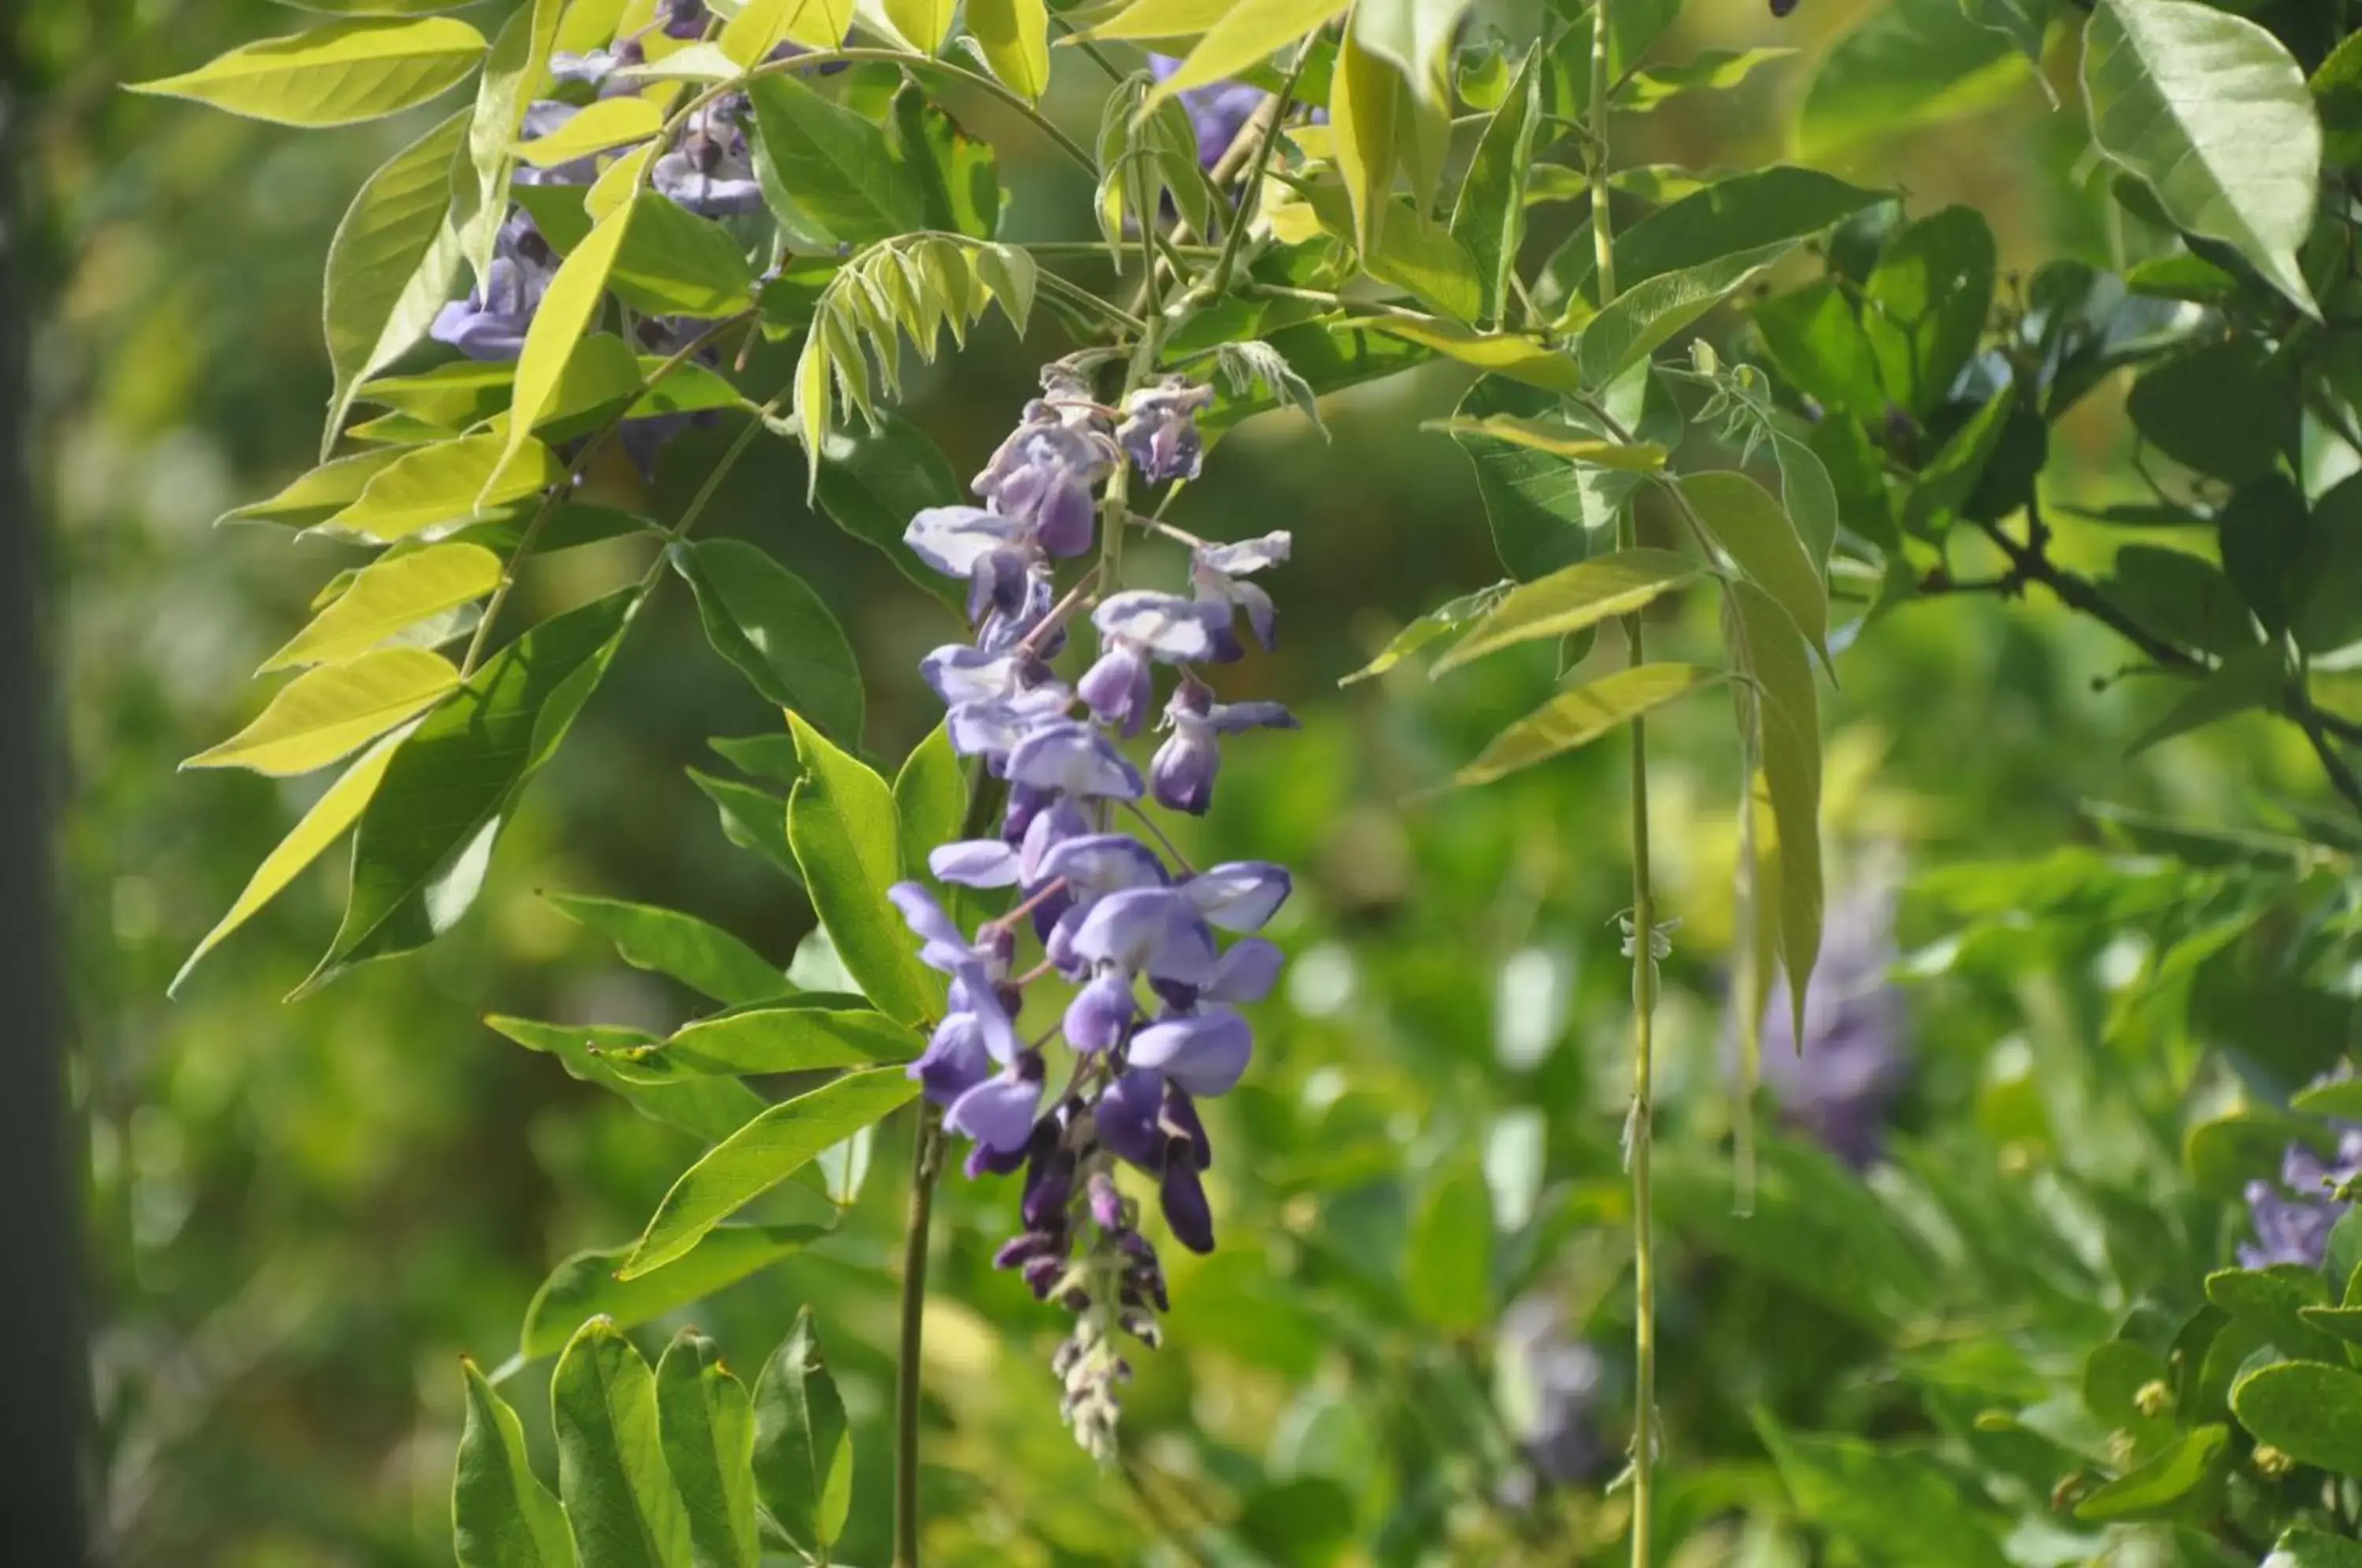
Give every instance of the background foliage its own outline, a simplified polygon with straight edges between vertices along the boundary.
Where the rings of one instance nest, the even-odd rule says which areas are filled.
[[[2302,729],[2256,683],[2195,714],[2126,662],[2221,661],[2251,639],[2246,611],[2312,656],[2350,642],[2343,337],[2306,338],[2289,271],[2185,245],[2113,195],[2076,105],[2078,50],[2055,42],[2037,74],[1948,0],[1811,1],[1783,23],[1749,0],[1691,0],[1656,53],[1765,46],[1802,51],[1618,125],[1618,163],[1745,171],[1786,157],[1903,193],[1909,232],[1947,268],[1990,271],[1992,312],[1940,309],[1902,343],[1829,348],[1829,300],[1910,271],[1861,259],[1884,239],[1870,225],[1794,259],[1756,307],[1708,324],[1725,361],[1767,362],[1827,415],[1816,427],[1925,473],[1979,410],[1959,377],[1985,329],[2034,374],[2055,420],[2032,465],[2021,410],[1986,431],[2020,480],[2042,465],[2047,535],[2004,535],[2047,570],[2106,584],[2157,646],[2130,646],[1986,537],[2019,497],[1940,491],[1848,527],[1907,565],[1850,581],[1852,620],[1875,598],[1824,702],[1832,922],[1870,955],[1849,981],[1880,993],[1891,928],[1900,1007],[1880,1017],[1901,1064],[1881,1158],[1864,1172],[1804,1137],[1762,1140],[1755,1214],[1734,1215],[1728,1063],[1728,896],[1737,839],[1727,725],[1713,702],[1653,724],[1661,898],[1678,932],[1660,1025],[1667,1562],[2253,1562],[2290,1520],[2350,1536],[2354,1415],[2294,1442],[2261,1407],[2229,1410],[2231,1375],[2268,1347],[2337,1368],[2343,1285],[2209,1281],[2235,1260],[2244,1185],[2319,1126],[2279,1109],[2352,1043],[2351,831]],[[454,1361],[504,1359],[550,1270],[582,1249],[626,1244],[698,1147],[483,1025],[488,1014],[665,1028],[699,1005],[672,981],[621,965],[583,910],[548,895],[599,894],[693,911],[787,964],[812,924],[804,899],[758,851],[733,847],[714,801],[763,783],[709,737],[777,734],[777,710],[723,674],[691,604],[657,602],[533,796],[462,935],[283,1007],[337,928],[337,877],[315,874],[261,913],[166,1001],[165,986],[251,867],[313,796],[294,782],[171,770],[254,711],[246,679],[344,558],[263,528],[210,527],[312,464],[331,384],[318,348],[317,273],[348,193],[430,125],[407,120],[304,138],[117,92],[277,29],[267,4],[34,6],[22,10],[25,52],[43,76],[37,142],[54,285],[39,356],[74,773],[68,846],[102,1406],[106,1550],[126,1563],[448,1561],[451,1460],[469,1386]],[[1223,854],[1299,867],[1298,892],[1276,934],[1296,958],[1249,1084],[1223,1106],[1222,1252],[1179,1270],[1166,1349],[1140,1364],[1127,1462],[1098,1478],[1056,1420],[1044,1362],[1059,1328],[990,1258],[1006,1196],[954,1180],[944,1190],[929,1329],[930,1547],[941,1561],[1401,1562],[1609,1560],[1617,1554],[1629,1215],[1617,1153],[1629,984],[1612,919],[1629,900],[1612,748],[1410,807],[1549,690],[1555,649],[1534,646],[1430,682],[1410,668],[1339,687],[1407,621],[1500,577],[1469,461],[1440,433],[1471,379],[1446,364],[1331,400],[1326,438],[1291,412],[1230,435],[1175,519],[1228,536],[1291,528],[1288,642],[1247,668],[1306,719],[1284,744],[1241,749],[1204,828]],[[827,1242],[652,1328],[693,1320],[742,1369],[758,1368],[809,1307],[855,1434],[844,1557],[883,1559],[897,1182],[878,1179]],[[791,557],[847,628],[867,688],[870,749],[900,757],[935,721],[915,655],[950,624],[939,603],[806,505],[792,449],[765,443],[712,508],[712,533]],[[983,322],[966,352],[910,373],[901,409],[972,473],[1061,342],[1045,316],[1020,341]],[[1005,236],[1087,240],[1088,182],[988,103],[971,120],[999,151]],[[2060,315],[2097,308],[2059,260],[2147,276],[2148,316],[2110,321],[2097,350],[2049,336]],[[2333,323],[2353,308],[2350,226],[2290,257]],[[2308,69],[2338,37],[2331,6],[2231,6],[2275,24]],[[613,573],[602,545],[527,581],[537,621]],[[1058,50],[1048,112],[1087,141],[1103,82]],[[553,1475],[546,1353],[504,1387]],[[658,471],[673,515],[717,452],[701,430]],[[2334,718],[2335,664],[2309,671],[2308,701]],[[1581,205],[1535,208],[1534,255]],[[2162,370],[2113,375],[2112,349],[2154,351]]]

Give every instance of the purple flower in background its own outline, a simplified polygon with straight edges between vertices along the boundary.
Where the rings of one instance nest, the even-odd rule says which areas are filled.
[[[660,0],[657,8],[657,25],[667,36],[678,39],[691,40],[702,38],[710,19],[709,9],[704,0]]]
[[[1760,1058],[1762,1079],[1779,1108],[1782,1120],[1859,1169],[1875,1158],[1907,1075],[1901,994],[1889,977],[1898,955],[1893,930],[1895,897],[1883,883],[1859,888],[1839,897],[1830,908],[1806,1003],[1800,1051],[1786,976],[1775,981],[1762,1023]]]
[[[459,349],[468,358],[488,361],[514,360],[520,354],[527,329],[557,266],[557,258],[525,213],[513,211],[496,236],[494,255],[484,282],[464,300],[445,304],[428,330],[432,337]]]
[[[1600,1428],[1600,1413],[1606,1396],[1606,1364],[1596,1350],[1570,1333],[1564,1304],[1548,1293],[1538,1292],[1520,1298],[1504,1312],[1497,1331],[1497,1374],[1505,1422],[1518,1441],[1529,1471],[1513,1478],[1504,1502],[1521,1508],[1531,1505],[1540,1485],[1567,1485],[1595,1480],[1610,1470],[1616,1454]]]
[[[691,118],[678,145],[657,159],[650,176],[654,188],[692,213],[712,218],[762,211],[765,199],[753,168],[747,138],[734,114],[735,105],[724,98],[711,104]]]
[[[545,168],[520,160],[511,175],[514,184],[527,186],[556,185],[587,185],[595,181],[599,172],[595,155]],[[552,100],[531,103],[522,118],[519,139],[526,142],[553,135],[580,112],[575,105]]]
[[[1200,166],[1211,171],[1269,94],[1250,84],[1228,80],[1182,90],[1177,98],[1188,115],[1196,138]],[[1151,55],[1151,69],[1156,81],[1166,81],[1178,71],[1183,61],[1175,56]]]
[[[2323,1265],[2330,1231],[2352,1205],[2340,1195],[2348,1184],[2362,1178],[2362,1127],[2347,1122],[2336,1122],[2337,1142],[2333,1158],[2326,1158],[2307,1143],[2291,1144],[2285,1150],[2278,1184],[2258,1178],[2247,1184],[2245,1195],[2253,1217],[2255,1242],[2240,1243],[2236,1256],[2242,1268],[2259,1269],[2277,1264],[2296,1264],[2317,1269]]]
[[[920,664],[927,684],[945,701],[951,744],[1008,784],[999,831],[931,847],[928,869],[944,883],[1009,892],[1010,909],[966,933],[915,883],[892,890],[928,965],[955,976],[944,1017],[911,1072],[953,1132],[971,1139],[970,1175],[1024,1173],[1018,1234],[997,1255],[1040,1299],[1059,1301],[1077,1317],[1053,1365],[1065,1385],[1064,1414],[1082,1445],[1103,1459],[1113,1454],[1120,1386],[1131,1375],[1119,1336],[1154,1346],[1168,1299],[1160,1263],[1117,1176],[1127,1165],[1147,1178],[1173,1237],[1199,1253],[1215,1245],[1214,1209],[1201,1176],[1213,1156],[1197,1101],[1230,1092],[1252,1066],[1254,1032],[1238,1008],[1264,999],[1276,981],[1282,955],[1260,931],[1293,890],[1285,867],[1242,861],[1195,870],[1116,827],[1118,811],[1141,814],[1142,799],[1204,801],[1211,788],[1213,735],[1294,723],[1275,703],[1219,704],[1191,666],[1236,655],[1231,625],[1242,603],[1267,635],[1270,601],[1232,578],[1286,558],[1284,533],[1231,547],[1198,542],[1189,596],[1084,579],[1061,598],[1055,563],[1092,551],[1105,486],[1130,455],[1151,478],[1195,474],[1201,451],[1192,421],[1209,393],[1171,380],[1130,401],[1120,434],[1077,364],[1059,363],[972,487],[985,505],[929,507],[911,517],[904,540],[929,567],[966,583],[975,642],[934,649]],[[1182,670],[1166,713],[1175,730],[1151,769],[1164,778],[1176,745],[1188,752],[1189,790],[1152,783],[1120,745],[1144,729],[1161,664]],[[1067,617],[1089,605],[1098,654],[1072,688],[1052,673]],[[1027,987],[1064,982],[1054,1027],[1016,1029]],[[1062,1040],[1072,1059],[1054,1094],[1044,1053]],[[1021,962],[1017,944],[1028,931],[1040,946],[1040,962]]]

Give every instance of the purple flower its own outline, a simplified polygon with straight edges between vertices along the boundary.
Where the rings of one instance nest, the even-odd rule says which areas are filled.
[[[1220,763],[1218,736],[1257,728],[1297,728],[1297,720],[1280,704],[1269,702],[1215,704],[1207,688],[1185,681],[1167,704],[1164,726],[1173,732],[1151,760],[1150,794],[1160,805],[1192,814],[1203,814],[1210,806],[1212,789]]]
[[[1149,484],[1198,478],[1201,469],[1203,444],[1196,425],[1196,414],[1213,402],[1213,389],[1175,375],[1134,392],[1125,404],[1125,418],[1115,433],[1118,442]]]
[[[981,1146],[1005,1153],[1024,1148],[1032,1132],[1043,1092],[1043,1065],[1038,1055],[1027,1051],[1002,1067],[1001,1071],[961,1094],[947,1109],[944,1126],[955,1133],[971,1138]]]
[[[2292,1144],[2285,1151],[2279,1183],[2251,1180],[2245,1192],[2254,1220],[2256,1242],[2238,1245],[2237,1256],[2240,1266],[2256,1270],[2284,1262],[2318,1269],[2323,1264],[2330,1231],[2352,1205],[2336,1194],[2347,1184],[2362,1177],[2362,1127],[2342,1124],[2334,1162],[2324,1160],[2308,1144]]]
[[[752,165],[745,134],[717,101],[694,116],[677,146],[658,158],[650,172],[653,188],[692,213],[712,218],[761,212],[765,201]]]
[[[1097,512],[1096,490],[1112,469],[1104,441],[1087,429],[1069,424],[1048,403],[1038,400],[1028,406],[1027,419],[1000,447],[970,487],[998,512],[1021,525],[1047,555],[1063,559],[1085,554],[1092,547]]]
[[[1082,799],[1137,800],[1144,791],[1140,774],[1102,732],[1082,722],[1065,720],[1036,726],[1009,752],[1008,776],[1011,782]]]
[[[1191,120],[1201,167],[1211,171],[1269,94],[1249,84],[1227,80],[1183,90],[1177,96]],[[1183,62],[1176,57],[1151,55],[1151,67],[1157,82],[1168,80]]]
[[[1153,692],[1151,661],[1138,646],[1109,638],[1100,657],[1076,683],[1076,694],[1098,723],[1118,729],[1124,739],[1135,738],[1143,729]]]
[[[1173,594],[1146,591],[1132,591],[1112,594],[1095,610],[1092,622],[1105,638],[1165,663],[1185,663],[1210,657],[1216,648],[1212,624],[1199,602]]]
[[[1138,1012],[1129,975],[1111,969],[1078,989],[1065,1016],[1062,1031],[1069,1044],[1078,1053],[1092,1054],[1109,1051],[1121,1042]]]
[[[432,337],[459,349],[468,358],[490,362],[518,359],[529,326],[558,264],[557,257],[524,212],[512,213],[496,236],[494,255],[482,285],[463,301],[446,303],[428,329]]]
[[[1217,958],[1210,930],[1187,896],[1167,888],[1138,888],[1110,894],[1094,904],[1075,933],[1072,950],[1084,963],[1191,986],[1201,985],[1212,972]]]
[[[1893,895],[1883,885],[1858,889],[1834,902],[1807,999],[1800,1052],[1785,975],[1772,988],[1761,1030],[1761,1072],[1786,1124],[1810,1136],[1853,1166],[1865,1166],[1877,1156],[1893,1108],[1907,1077],[1901,995],[1888,976],[1896,957]]]
[[[1225,1008],[1213,1008],[1198,1013],[1164,1020],[1138,1031],[1131,1043],[1128,1059],[1137,1066],[1161,1073],[1168,1081],[1196,1096],[1210,1098],[1227,1093],[1242,1078],[1252,1055],[1252,1033],[1242,1018]]]
[[[1218,656],[1227,660],[1240,657],[1231,625],[1235,610],[1243,608],[1257,641],[1267,650],[1275,646],[1275,612],[1268,594],[1255,584],[1238,582],[1236,578],[1287,561],[1292,547],[1292,535],[1283,531],[1228,545],[1198,547],[1193,553],[1191,573],[1196,597],[1205,606],[1209,624],[1217,628]]]
[[[1292,892],[1292,877],[1286,867],[1271,862],[1236,862],[1213,867],[1184,882],[1181,890],[1211,925],[1227,930],[1248,933],[1261,929]]]
[[[659,0],[657,10],[658,26],[667,36],[677,39],[690,40],[703,38],[711,16],[705,0]]]

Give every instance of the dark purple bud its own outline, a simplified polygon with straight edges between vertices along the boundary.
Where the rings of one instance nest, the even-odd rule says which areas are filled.
[[[1776,18],[1784,18],[1793,14],[1796,9],[1799,0],[1770,0],[1771,14]]]
[[[1065,1269],[1065,1259],[1054,1257],[1038,1257],[1022,1265],[1020,1276],[1037,1299],[1046,1300]]]
[[[1163,1211],[1176,1239],[1195,1253],[1210,1253],[1215,1247],[1211,1211],[1194,1160],[1184,1139],[1174,1140],[1178,1146],[1167,1155],[1159,1187]]]
[[[702,37],[711,16],[704,0],[659,0],[657,10],[659,27],[667,36],[677,39],[692,40]]]
[[[997,1252],[993,1263],[994,1268],[1003,1270],[1020,1267],[1040,1256],[1063,1254],[1065,1245],[1064,1238],[1043,1231],[1028,1231],[1010,1240]]]
[[[1189,1141],[1193,1161],[1199,1170],[1209,1168],[1213,1159],[1210,1141],[1189,1092],[1178,1085],[1168,1081],[1163,1111],[1164,1124]]]
[[[1067,1207],[1071,1198],[1074,1160],[1070,1154],[1060,1154],[1047,1161],[1036,1161],[1030,1172],[1020,1207],[1021,1220],[1031,1229],[1039,1231],[1064,1230]]]
[[[979,1179],[987,1175],[1006,1176],[1022,1168],[1027,1162],[1024,1150],[1010,1151],[999,1150],[979,1143],[971,1148],[964,1163],[965,1175],[971,1180]]]

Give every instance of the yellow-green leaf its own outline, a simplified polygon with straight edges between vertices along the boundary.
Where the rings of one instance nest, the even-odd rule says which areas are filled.
[[[1684,476],[1677,481],[1682,494],[1706,530],[1749,576],[1765,589],[1813,646],[1827,657],[1827,597],[1821,576],[1782,504],[1751,478],[1734,470],[1709,470]]]
[[[1665,447],[1654,442],[1621,443],[1564,423],[1496,414],[1483,418],[1455,417],[1425,422],[1420,428],[1458,436],[1477,436],[1566,458],[1578,463],[1626,472],[1643,473],[1662,469],[1668,456]]]
[[[450,294],[462,260],[458,239],[449,222],[454,193],[452,166],[467,135],[468,114],[455,114],[383,164],[358,190],[330,241],[324,282],[323,323],[334,385],[323,441],[323,456],[332,447],[359,383],[416,346]]]
[[[501,558],[479,545],[453,543],[384,558],[359,571],[345,592],[328,603],[315,620],[260,668],[265,672],[305,665],[337,663],[368,651],[394,633],[439,612],[465,604],[491,591],[501,580]]]
[[[578,341],[595,325],[603,302],[608,275],[630,229],[635,205],[626,203],[599,220],[582,242],[566,258],[550,282],[527,333],[518,359],[506,452],[513,458],[529,445],[530,432],[554,397]],[[492,504],[489,482],[481,504]]]
[[[387,543],[467,521],[480,513],[542,491],[564,478],[564,467],[547,447],[526,437],[483,435],[446,441],[411,450],[369,480],[357,499],[316,525],[323,530]]]
[[[1821,942],[1824,899],[1818,823],[1822,769],[1817,693],[1804,637],[1784,607],[1764,590],[1744,580],[1731,582],[1727,604],[1734,665],[1754,683],[1762,797],[1768,798],[1776,841],[1776,856],[1762,855],[1768,871],[1775,863],[1777,949],[1789,978],[1794,1026],[1802,1039],[1805,1004]]]
[[[652,100],[633,94],[602,99],[583,108],[549,135],[514,145],[515,155],[541,169],[552,167],[654,137],[660,130],[664,116]]]
[[[1092,39],[1133,41],[1188,39],[1204,35],[1238,6],[1237,0],[1139,0],[1134,4],[1088,29],[1087,36]]]
[[[1149,108],[1185,89],[1234,77],[1282,48],[1329,22],[1346,9],[1346,0],[1255,0],[1251,4],[1233,4],[1213,23],[1174,75],[1153,88],[1144,105]],[[1141,36],[1109,32],[1102,36]]]
[[[1641,608],[1706,573],[1706,566],[1694,558],[1661,549],[1637,548],[1587,559],[1512,590],[1480,624],[1434,664],[1429,674],[1438,676],[1490,653],[1534,640],[1560,637]]]
[[[1694,665],[1666,663],[1630,668],[1560,694],[1497,734],[1474,759],[1455,775],[1452,783],[1461,787],[1485,783],[1581,746],[1617,729],[1628,721],[1722,677],[1718,671]]]
[[[917,1094],[919,1086],[898,1066],[848,1073],[806,1094],[769,1107],[686,1171],[664,1198],[632,1255],[617,1274],[627,1280],[653,1271],[686,1253],[727,1215],[785,1179],[824,1151],[878,1121]]]
[[[750,67],[765,59],[781,41],[791,41],[807,49],[832,50],[843,47],[854,22],[854,0],[748,0],[724,28],[718,39],[720,50],[740,67]]]
[[[298,127],[335,126],[381,117],[429,100],[459,82],[474,68],[487,46],[477,29],[454,17],[366,19],[332,23],[303,32],[239,47],[187,73],[131,85],[131,91],[200,101],[241,116]]]
[[[319,523],[357,500],[371,479],[405,455],[397,448],[365,451],[328,461],[303,474],[270,497],[233,509],[216,520],[216,526],[241,521],[257,521],[300,526]]]
[[[1551,392],[1574,392],[1584,391],[1582,371],[1572,357],[1529,338],[1505,334],[1483,334],[1453,323],[1426,318],[1386,315],[1347,324],[1378,330],[1498,375]]]
[[[357,820],[376,790],[405,731],[386,736],[352,764],[313,805],[289,834],[265,856],[227,911],[196,945],[168,988],[168,996],[176,992],[203,957],[270,900]]]
[[[1448,114],[1451,96],[1447,81],[1447,68],[1454,34],[1470,0],[1357,0],[1350,25],[1351,39],[1361,48],[1390,61],[1399,70],[1413,93]]]
[[[846,966],[873,1005],[891,1018],[913,1024],[940,1011],[941,982],[918,960],[916,942],[887,894],[902,877],[898,812],[889,787],[873,770],[832,743],[798,713],[787,715],[806,775],[795,787],[788,812],[788,837],[820,919]]]
[[[1397,163],[1408,94],[1399,69],[1368,50],[1350,32],[1337,53],[1329,102],[1335,160],[1353,210],[1355,242],[1366,258],[1381,250]]]
[[[966,22],[994,75],[1029,102],[1038,100],[1049,83],[1048,16],[1044,0],[966,0]]]
[[[956,0],[881,0],[881,8],[888,20],[912,47],[931,55],[940,50],[950,33],[956,9]]]
[[[425,649],[397,647],[377,650],[349,663],[308,670],[277,692],[260,715],[233,737],[183,763],[186,767],[239,767],[276,778],[299,775],[333,762],[415,714],[458,684],[458,673],[447,660]]]

